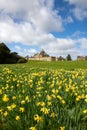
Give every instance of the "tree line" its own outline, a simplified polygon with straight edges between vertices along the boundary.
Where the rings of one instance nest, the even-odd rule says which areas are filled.
[[[11,52],[11,50],[4,44],[6,43],[0,43],[0,64],[6,64],[19,63],[26,63],[27,61],[25,58],[17,54],[19,53],[16,52]]]

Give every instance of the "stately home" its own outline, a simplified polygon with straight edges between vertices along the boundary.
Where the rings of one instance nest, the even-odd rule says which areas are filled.
[[[29,60],[34,60],[47,61],[55,61],[56,59],[56,57],[50,56],[42,49],[40,53],[35,54],[33,57],[29,57]]]
[[[56,61],[61,60],[61,61],[65,60],[62,56],[58,57],[50,56],[42,49],[40,53],[38,53],[31,57],[26,57],[26,59],[30,60],[34,60],[47,61]]]
[[[77,56],[77,60],[87,60],[87,56]]]

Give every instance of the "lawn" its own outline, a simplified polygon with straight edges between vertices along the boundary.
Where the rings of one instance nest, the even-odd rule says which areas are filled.
[[[50,61],[52,62],[48,61],[29,61],[27,65],[30,67],[32,67],[39,68],[37,67],[42,68],[47,68],[50,69],[48,68],[55,69],[66,69],[70,70],[75,69],[87,69],[87,61]]]

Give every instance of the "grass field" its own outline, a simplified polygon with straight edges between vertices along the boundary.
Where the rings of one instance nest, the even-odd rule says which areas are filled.
[[[1,65],[0,66],[0,130],[87,130],[87,61],[72,61],[52,62],[32,61],[27,62],[29,63],[23,64]]]
[[[36,67],[45,68],[58,69],[71,69],[69,70],[75,69],[79,69],[77,68],[82,69],[80,68],[84,69],[87,69],[87,61],[53,61],[51,62],[47,61],[49,62],[45,61],[29,61],[28,64],[30,67]]]
[[[36,68],[41,68],[56,69],[64,69],[68,70],[79,69],[87,69],[87,61],[51,61],[53,62],[47,61],[29,61],[25,64],[13,64],[5,65],[3,64],[3,66],[8,66],[11,67],[15,66],[15,67],[19,66],[23,66],[21,67],[25,66],[25,68],[33,68],[31,67]],[[0,65],[1,68],[2,66],[2,65]]]

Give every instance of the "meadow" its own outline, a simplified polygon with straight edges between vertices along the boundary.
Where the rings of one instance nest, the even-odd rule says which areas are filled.
[[[29,63],[23,64],[0,65],[0,130],[87,130],[87,61],[73,61],[53,62],[31,61],[27,62]]]
[[[26,64],[30,67],[39,68],[47,68],[50,69],[48,68],[53,69],[64,69],[68,70],[81,69],[87,69],[87,61],[80,61],[74,60],[76,61],[50,61],[52,62],[46,61],[30,61]]]

